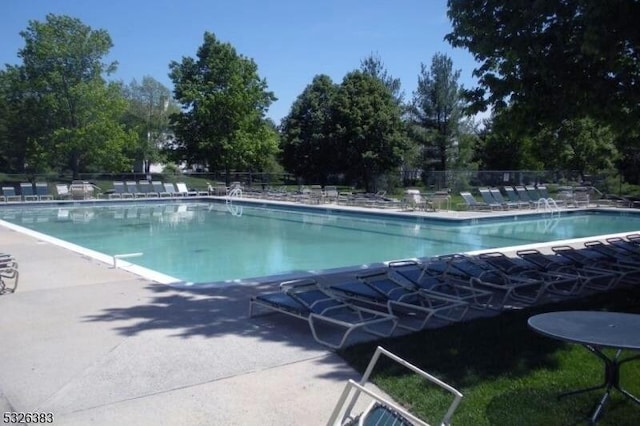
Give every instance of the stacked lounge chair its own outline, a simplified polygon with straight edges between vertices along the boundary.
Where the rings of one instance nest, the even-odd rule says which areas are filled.
[[[621,250],[624,250],[628,252],[637,256],[640,256],[640,244],[633,241],[633,236],[630,240],[628,237],[626,239],[621,237],[612,237],[605,239],[609,244]]]
[[[563,296],[575,296],[579,294],[582,288],[582,283],[580,275],[576,273],[556,271],[542,271],[531,264],[519,258],[512,258],[500,252],[487,252],[477,256],[479,260],[486,262],[505,273],[506,275],[537,280],[541,280],[547,283],[546,290],[548,293]]]
[[[307,321],[316,341],[333,348],[339,348],[345,345],[350,334],[357,330],[367,331],[377,337],[390,335],[397,327],[415,331],[452,322],[465,321],[473,308],[481,316],[494,315],[505,310],[518,309],[614,289],[620,283],[636,284],[640,278],[640,235],[623,238],[612,238],[609,244],[598,241],[587,242],[584,248],[561,246],[552,247],[553,253],[544,253],[534,249],[519,250],[516,257],[510,257],[500,252],[488,252],[476,255],[456,254],[444,255],[422,260],[412,259],[390,262],[384,266],[366,273],[327,277],[326,282],[313,279],[305,279],[281,283],[279,291],[252,297],[250,303],[251,316],[259,306],[267,311],[284,313]],[[319,332],[321,325],[342,329],[337,337],[323,338]],[[383,332],[376,327],[381,325],[385,326]]]
[[[433,206],[430,201],[421,194],[419,190],[415,189],[409,189],[405,191],[403,202],[403,208],[407,210],[421,210],[425,211],[429,210],[433,210]]]
[[[489,190],[491,194],[497,202],[501,204],[505,209],[519,208],[528,207],[530,204],[516,201],[506,200],[503,196],[499,188],[490,188]]]
[[[18,284],[19,273],[18,272],[18,263],[14,257],[6,253],[0,253],[0,295],[8,293],[12,293],[16,291]]]
[[[533,207],[532,203],[531,203],[529,198],[523,199],[513,187],[509,186],[504,186],[504,190],[508,197],[510,202],[518,204],[522,208],[528,208]]]
[[[251,298],[250,303],[250,317],[257,314],[256,307],[268,311],[282,313],[308,322],[312,334],[316,341],[329,347],[336,349],[343,347],[352,333],[357,330],[364,331],[379,337],[388,337],[395,331],[397,324],[396,317],[387,313],[351,304],[324,289],[318,282],[312,279],[305,279],[280,283],[280,291],[258,295]],[[327,328],[339,331],[338,336],[332,333],[327,332]]]
[[[465,207],[470,210],[493,210],[494,207],[484,202],[480,202],[476,200],[470,192],[466,191],[462,191],[460,194],[465,202],[459,205],[459,207]]]
[[[616,286],[621,278],[619,273],[614,271],[600,268],[590,265],[584,266],[557,254],[546,254],[536,249],[525,249],[516,251],[517,256],[544,271],[555,272],[578,273],[582,282],[581,290],[604,291],[609,290]]]
[[[389,263],[390,273],[395,277],[397,281],[404,281],[420,291],[463,301],[469,304],[470,309],[485,310],[493,306],[493,293],[487,290],[475,288],[471,287],[469,281],[456,276],[447,275],[442,272],[447,269],[445,261],[433,259],[428,262],[424,263],[413,260],[402,260]],[[433,266],[439,261],[441,265],[439,268]]]
[[[515,275],[506,274],[486,263],[478,261],[471,257],[463,255],[448,255],[440,257],[448,262],[447,268],[444,273],[456,275],[463,279],[469,280],[471,286],[490,290],[499,295],[499,306],[503,307],[512,306],[516,307],[529,306],[536,304],[546,292],[548,284],[541,279]]]
[[[325,200],[329,203],[336,203],[337,205],[339,198],[339,194],[336,186],[325,186],[324,194],[325,198]]]
[[[408,286],[392,277],[387,268],[359,275],[356,279],[343,282],[330,286],[329,289],[352,303],[370,307],[380,310],[384,310],[398,318],[398,326],[409,330],[416,331],[424,329],[432,318],[437,318],[449,322],[462,321],[469,308],[469,304],[461,299],[455,299],[445,295],[439,295],[434,292],[426,292],[414,286]]]
[[[553,252],[564,257],[575,264],[584,267],[595,268],[616,273],[619,277],[618,284],[630,284],[632,285],[640,279],[640,263],[632,261],[627,257],[619,255],[610,246],[599,243],[602,246],[597,246],[593,244],[585,248],[579,249],[566,245],[556,246],[552,247]]]
[[[493,194],[489,188],[477,188],[482,198],[484,203],[489,206],[492,210],[495,209],[500,210],[508,207],[506,205],[496,200]]]
[[[73,180],[69,186],[69,190],[73,199],[90,199],[95,198],[100,196],[101,189],[88,181],[77,180]]]

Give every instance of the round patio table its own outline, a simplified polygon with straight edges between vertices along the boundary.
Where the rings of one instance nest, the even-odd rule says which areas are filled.
[[[540,334],[563,341],[580,344],[604,362],[604,380],[602,384],[582,389],[561,393],[558,398],[601,389],[606,389],[591,416],[591,422],[595,424],[602,412],[603,408],[609,397],[613,388],[635,403],[640,405],[640,399],[620,386],[620,366],[624,363],[640,358],[640,354],[621,358],[622,350],[640,351],[640,315],[627,313],[594,311],[561,311],[536,315],[528,318],[528,326]],[[615,349],[615,353],[611,356],[602,351],[606,348]]]

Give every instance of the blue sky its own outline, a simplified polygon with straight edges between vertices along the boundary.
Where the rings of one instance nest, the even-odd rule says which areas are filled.
[[[25,44],[19,32],[26,29],[30,20],[43,21],[48,13],[75,17],[94,29],[105,29],[110,35],[114,45],[108,59],[118,61],[118,71],[110,77],[129,83],[148,74],[172,90],[172,84],[168,76],[168,63],[186,56],[194,57],[206,31],[214,33],[219,40],[231,43],[240,54],[253,59],[257,63],[260,76],[266,79],[270,90],[279,98],[270,108],[268,115],[278,123],[288,113],[292,103],[317,74],[327,74],[338,84],[348,72],[360,67],[360,61],[372,53],[380,56],[390,74],[401,80],[405,98],[409,98],[416,85],[421,62],[430,65],[434,53],[446,53],[453,60],[454,68],[461,70],[460,83],[468,88],[476,85],[471,73],[476,64],[467,50],[452,49],[443,37],[452,29],[446,14],[446,0],[188,0],[180,2],[173,0],[126,1],[120,0],[97,1],[83,0],[3,0],[0,9],[0,65],[20,63],[17,53]]]

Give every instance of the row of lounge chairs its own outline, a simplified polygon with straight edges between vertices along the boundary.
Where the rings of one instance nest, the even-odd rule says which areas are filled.
[[[22,183],[19,184],[20,192],[16,193],[16,187],[12,186],[2,186],[2,193],[0,196],[0,201],[9,202],[16,202],[41,201],[70,198],[81,199],[93,198],[94,193],[99,192],[100,188],[86,181],[73,181],[70,185],[64,184],[55,184],[56,194],[50,193],[48,182]]]
[[[20,192],[16,192],[16,187],[7,185],[2,187],[2,192],[0,196],[0,202],[17,202],[40,201],[59,199],[83,199],[98,198],[102,196],[101,189],[86,181],[74,181],[70,184],[55,184],[56,195],[52,194],[49,190],[49,184],[45,182],[27,183],[19,183]],[[107,198],[112,199],[116,198],[123,199],[158,197],[208,196],[210,191],[189,190],[185,183],[164,183],[160,181],[151,181],[142,180],[138,181],[113,181],[113,191],[106,194]]]
[[[313,185],[309,186],[304,186],[297,191],[289,191],[284,187],[275,189],[271,188],[264,191],[246,191],[247,194],[253,197],[281,201],[296,202],[308,204],[338,204],[352,206],[387,208],[399,208],[401,205],[401,201],[386,196],[386,191],[379,191],[375,193],[362,193],[340,192],[336,186],[327,185],[323,187],[319,185]]]
[[[387,267],[351,279],[324,283],[311,279],[283,282],[280,290],[252,297],[250,303],[250,314],[255,316],[260,308],[268,312],[279,312],[308,321],[313,336],[319,342],[333,348],[341,348],[355,331],[364,331],[377,336],[390,336],[398,329],[416,330],[426,327],[434,320],[442,323],[464,321],[471,310],[494,312],[571,297],[578,297],[589,291],[608,290],[621,283],[624,276],[640,273],[640,235],[625,238],[611,239],[606,244],[598,242],[587,243],[584,249],[572,249],[571,255],[564,246],[554,247],[554,254],[545,254],[536,250],[524,250],[513,258],[499,252],[487,253],[478,256],[452,255],[437,257],[424,262],[413,260],[390,262]],[[360,382],[349,380],[327,424],[333,425],[354,424],[398,424],[427,425],[422,420],[365,386],[380,356],[386,356],[413,371],[424,379],[437,385],[454,395],[441,424],[450,424],[451,417],[462,399],[462,394],[454,388],[378,346]],[[575,254],[612,246],[619,247],[619,252],[603,254],[609,249],[602,249],[602,260],[586,262],[574,260]],[[364,395],[372,401],[364,410],[354,410],[356,399]],[[321,336],[322,327],[340,331],[332,337]]]
[[[471,210],[500,210],[519,209],[524,208],[529,209],[533,208],[540,209],[557,209],[561,207],[585,205],[589,204],[588,194],[585,199],[580,201],[573,196],[570,200],[566,197],[553,199],[544,185],[536,186],[505,186],[501,189],[497,188],[479,188],[478,191],[483,201],[479,201],[468,191],[464,191],[460,193],[464,201],[459,207],[465,207]]]
[[[519,308],[576,297],[595,292],[607,291],[621,285],[634,285],[640,278],[640,235],[631,235],[624,238],[609,238],[606,242],[588,241],[583,248],[556,245],[549,254],[533,249],[519,250],[513,258],[497,251],[473,256],[456,254],[435,257],[424,261],[410,260],[391,262],[377,270],[349,278],[321,277],[282,282],[278,291],[255,296],[250,299],[250,315],[269,312],[279,312],[307,321],[314,337],[318,342],[335,349],[344,347],[353,331],[364,331],[377,336],[389,336],[402,329],[412,331],[453,322],[464,321],[473,312],[485,315],[497,313],[507,309]]]
[[[36,182],[35,184],[31,183],[20,183],[20,193],[18,194],[14,186],[2,186],[2,192],[0,196],[0,201],[6,202],[17,201],[31,201],[50,200],[55,197],[49,192],[48,184],[45,182]]]
[[[596,291],[606,291],[618,285],[636,285],[640,276],[640,235],[632,234],[625,238],[615,237],[603,241],[591,241],[584,244],[584,248],[578,249],[566,246],[552,247],[553,254],[545,254],[537,250],[524,250],[517,252],[517,257],[509,257],[500,252],[487,253],[472,257],[456,255],[443,257],[449,259],[444,267],[440,259],[425,263],[419,276],[425,277],[429,268],[441,274],[449,274],[464,283],[464,276],[472,276],[468,288],[473,289],[477,287],[490,288],[489,293],[500,292],[506,296],[498,305],[511,300],[529,305],[535,303],[547,294],[571,297],[579,296],[587,290]],[[349,380],[329,420],[328,425],[361,424],[427,425],[405,409],[367,387],[367,383],[380,357],[384,356],[409,369],[425,380],[437,385],[453,396],[440,425],[449,425],[453,414],[464,396],[450,385],[423,371],[379,346],[375,352],[360,381]],[[364,410],[354,410],[357,398],[368,395],[370,402]],[[418,281],[414,267],[404,271],[412,281]],[[387,285],[390,301],[396,299],[390,294],[397,288]],[[474,297],[458,299],[473,303]],[[478,299],[482,304],[486,303],[486,299]]]
[[[175,184],[167,182],[142,180],[138,181],[113,181],[113,192],[108,194],[108,198],[130,199],[135,198],[146,198],[153,197],[157,198],[168,197],[203,196],[209,195],[209,191],[203,191],[189,190],[185,183],[180,182]]]
[[[18,270],[18,263],[12,255],[4,253],[0,253],[0,295],[15,292],[17,288],[19,275]]]

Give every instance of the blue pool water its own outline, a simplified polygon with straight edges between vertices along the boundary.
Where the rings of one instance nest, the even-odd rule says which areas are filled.
[[[379,216],[362,214],[276,208],[235,205],[230,208],[222,202],[142,203],[131,202],[105,206],[25,207],[0,209],[0,219],[112,256],[116,254],[138,252],[144,255],[126,260],[187,282],[204,283],[279,274],[294,271],[318,270],[373,263],[388,260],[461,252],[640,230],[640,216],[627,213],[573,212],[552,217],[528,216],[512,217],[501,220],[467,220],[462,224],[418,218],[398,219],[388,215]]]

